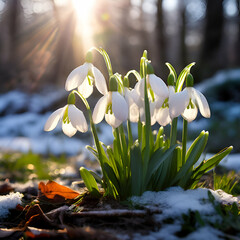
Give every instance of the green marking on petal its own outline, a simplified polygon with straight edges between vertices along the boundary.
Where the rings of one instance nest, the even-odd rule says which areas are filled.
[[[89,75],[87,75],[88,83],[91,87],[93,84],[93,78]]]
[[[166,98],[162,105],[162,108],[169,108],[169,102],[168,104],[169,98]]]
[[[63,121],[64,124],[69,124],[70,122],[70,120],[68,116],[68,106],[67,106],[64,112],[62,121]]]
[[[154,93],[151,87],[149,88],[149,92],[153,102],[155,101]]]
[[[108,103],[106,110],[106,114],[111,113],[109,114],[113,114],[112,107],[112,103],[110,103],[109,105]]]
[[[90,77],[94,79],[94,77],[91,67],[88,71],[87,77]]]

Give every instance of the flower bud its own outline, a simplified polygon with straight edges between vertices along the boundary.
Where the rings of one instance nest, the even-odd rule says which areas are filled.
[[[186,79],[186,87],[193,87],[194,83],[194,81],[193,77],[191,73],[188,73]]]
[[[168,86],[174,86],[175,84],[175,77],[173,73],[171,73],[168,75],[168,79],[167,80]]]
[[[147,60],[147,50],[144,50],[142,57],[146,58]]]
[[[129,81],[128,77],[125,76],[123,82],[123,86],[129,88]]]
[[[88,51],[86,55],[85,60],[87,63],[92,63],[93,59],[93,56],[91,51]]]
[[[110,77],[109,84],[109,89],[111,92],[116,91],[118,91],[118,83],[116,78],[114,75]]]
[[[70,93],[68,97],[68,102],[67,100],[68,104],[75,104],[75,97],[74,93]]]
[[[154,74],[154,70],[152,65],[148,62],[147,65],[147,74]]]

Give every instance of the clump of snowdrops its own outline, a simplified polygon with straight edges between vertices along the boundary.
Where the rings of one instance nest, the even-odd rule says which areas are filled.
[[[63,132],[71,138],[77,131],[84,132],[88,131],[88,124],[83,112],[75,106],[75,96],[79,97],[87,108],[91,130],[95,145],[94,147],[86,146],[99,162],[102,172],[102,177],[82,167],[80,173],[90,193],[94,195],[99,195],[98,182],[104,189],[106,195],[122,200],[134,195],[140,195],[146,191],[159,191],[171,186],[180,186],[186,189],[196,188],[198,182],[203,174],[212,169],[227,155],[231,152],[232,146],[226,148],[207,160],[202,161],[197,167],[193,166],[199,159],[204,150],[208,140],[208,132],[202,131],[189,148],[186,147],[187,139],[188,124],[196,118],[199,109],[202,116],[206,118],[210,118],[210,111],[208,103],[203,94],[193,87],[194,83],[190,70],[194,63],[187,65],[178,76],[170,63],[166,64],[170,71],[166,85],[164,81],[154,74],[154,70],[145,50],[140,61],[140,73],[133,69],[124,76],[113,72],[109,56],[104,49],[91,48],[86,55],[86,62],[72,71],[66,80],[65,89],[70,92],[67,105],[52,113],[45,124],[45,131],[52,131],[61,120]],[[99,141],[95,125],[101,122],[104,118],[112,128],[114,138],[112,146],[108,146]],[[110,79],[106,81],[103,75],[93,64],[92,50],[97,50],[104,58]],[[94,85],[103,96],[98,101],[92,112],[88,103],[87,99],[92,94]],[[183,118],[182,138],[180,143],[177,139],[177,127],[179,115]],[[134,74],[137,83],[133,89],[129,87],[129,74]],[[133,139],[132,128],[133,123],[138,124],[138,134],[137,139]],[[165,136],[164,127],[170,123],[171,128],[170,136]],[[160,126],[156,134],[151,127],[157,122]]]

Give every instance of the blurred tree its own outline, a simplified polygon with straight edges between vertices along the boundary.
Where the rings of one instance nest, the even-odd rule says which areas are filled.
[[[159,54],[162,66],[166,61],[166,41],[165,36],[164,17],[163,4],[163,0],[158,0],[157,3],[157,22],[156,26],[157,32],[157,40],[159,44],[158,46],[159,50]]]
[[[1,34],[0,37],[0,41],[1,45],[0,48],[1,52],[0,57],[1,72],[2,80],[9,85],[13,81],[15,81],[14,77],[14,73],[18,72],[17,71],[18,63],[17,59],[18,41],[18,34],[20,22],[21,5],[20,0],[8,0],[7,2],[6,0],[5,10],[2,19],[0,27]]]
[[[186,32],[186,6],[185,1],[179,1],[179,8],[181,20],[180,31],[180,65],[181,69],[185,67],[187,64],[187,51],[185,42]]]
[[[236,0],[236,4],[238,9],[237,24],[238,28],[238,38],[236,42],[236,48],[237,64],[239,67],[240,63],[240,0]]]
[[[201,65],[204,66],[205,71],[207,71],[211,72],[215,71],[217,66],[218,54],[223,34],[224,19],[223,10],[223,0],[207,0],[206,17],[206,21],[203,46],[201,61]]]

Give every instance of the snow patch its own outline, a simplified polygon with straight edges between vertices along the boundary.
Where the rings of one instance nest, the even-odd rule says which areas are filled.
[[[21,200],[23,196],[21,193],[17,192],[15,193],[11,193],[7,195],[1,196],[0,197],[0,218],[2,218],[7,217],[7,216],[9,213],[9,209],[14,209],[19,204],[21,204]]]
[[[203,219],[207,219],[213,221],[220,220],[218,214],[217,216],[213,206],[208,197],[208,192],[209,190],[217,201],[224,204],[231,204],[235,202],[238,203],[240,198],[235,197],[220,190],[213,191],[213,190],[202,188],[191,190],[186,190],[186,191],[179,187],[172,187],[164,191],[156,192],[145,192],[141,197],[135,196],[130,199],[133,205],[137,206],[141,206],[148,209],[155,210],[157,209],[162,211],[162,213],[154,215],[156,221],[161,223],[161,227],[159,231],[153,232],[146,236],[142,236],[139,234],[135,234],[133,240],[151,240],[164,239],[177,240],[182,238],[177,237],[176,233],[181,230],[181,225],[183,222],[182,218],[182,214],[188,214],[189,210],[194,211],[198,211],[201,215]],[[194,232],[185,237],[184,239],[194,240],[207,239],[211,239],[215,240],[222,239],[223,233],[209,226],[203,226],[205,227],[200,227]],[[164,224],[163,220],[169,218],[173,219],[174,223],[172,224]]]

